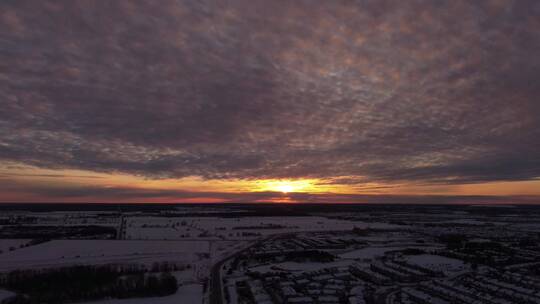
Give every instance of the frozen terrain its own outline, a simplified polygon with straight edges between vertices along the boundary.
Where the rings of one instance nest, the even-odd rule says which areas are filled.
[[[19,269],[29,269],[65,266],[72,265],[120,263],[145,263],[150,264],[157,261],[170,261],[186,263],[192,263],[202,259],[204,254],[209,255],[210,249],[209,241],[165,241],[101,240],[54,240],[0,255],[0,271]]]
[[[331,213],[320,212],[289,217],[288,212],[296,207],[287,206],[283,215],[265,216],[263,211],[245,217],[245,210],[212,207],[208,214],[203,207],[174,209],[169,212],[156,211],[126,212],[67,212],[37,213],[18,211],[0,215],[6,225],[2,226],[4,238],[0,240],[0,277],[16,270],[28,270],[38,273],[79,265],[115,267],[136,270],[143,279],[172,274],[177,292],[159,298],[153,294],[146,297],[118,298],[100,295],[91,298],[99,301],[69,301],[73,303],[116,304],[139,304],[199,303],[203,304],[308,303],[366,303],[370,304],[473,303],[479,299],[476,294],[481,295],[486,304],[539,303],[540,297],[534,286],[540,286],[540,249],[539,245],[540,216],[530,210],[513,209],[513,214],[507,214],[504,207],[497,216],[477,215],[466,207],[446,212],[442,207],[414,207],[412,211],[383,208],[377,212],[343,211],[333,205]],[[15,293],[4,285],[0,287],[0,299],[13,297]],[[16,238],[37,232],[36,238]],[[123,280],[132,274],[122,272],[119,277]]]

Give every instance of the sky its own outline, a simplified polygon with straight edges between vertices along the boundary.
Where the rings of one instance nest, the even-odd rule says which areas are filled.
[[[319,1],[243,0],[221,1],[92,1],[4,0],[0,2],[0,202],[279,202],[344,203],[383,202],[406,203],[540,203],[540,2],[523,0],[465,1],[401,1],[397,0]]]

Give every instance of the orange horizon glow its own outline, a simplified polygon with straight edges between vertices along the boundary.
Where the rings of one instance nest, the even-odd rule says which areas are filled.
[[[254,198],[253,202],[298,202],[290,195],[301,194],[326,195],[421,195],[446,196],[450,195],[471,196],[540,196],[540,180],[503,182],[493,182],[472,184],[446,185],[420,184],[413,182],[391,183],[376,183],[340,184],[329,178],[245,179],[205,179],[198,177],[152,179],[145,177],[121,173],[101,173],[84,170],[58,169],[43,169],[24,165],[0,167],[0,181],[10,181],[20,187],[3,191],[0,201],[5,202],[27,201],[36,202],[60,201],[83,202],[138,202],[142,200],[156,202],[207,203],[221,203],[234,202],[238,194],[276,193],[275,197]],[[146,195],[142,197],[117,197],[104,195],[64,196],[58,197],[32,193],[33,188],[46,193],[51,190],[61,193],[63,188],[68,193],[71,189],[86,188],[102,190],[130,189]],[[177,198],[174,194],[168,195],[166,191],[181,191],[190,193],[190,197]],[[208,193],[222,193],[223,197],[208,196]]]

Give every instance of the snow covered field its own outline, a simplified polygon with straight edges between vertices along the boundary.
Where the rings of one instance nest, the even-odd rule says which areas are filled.
[[[387,252],[397,250],[401,250],[405,248],[401,247],[368,247],[370,248],[365,248],[352,251],[344,253],[339,255],[341,258],[348,259],[373,259],[377,257],[382,257]]]
[[[29,239],[0,239],[0,252],[2,253],[6,253],[12,250],[17,250],[21,247],[20,246],[28,244],[31,240]]]
[[[423,254],[419,255],[408,256],[406,259],[409,263],[413,264],[436,271],[441,271],[448,275],[455,274],[470,269],[463,262],[459,260],[436,255]]]
[[[118,217],[114,215],[114,213],[102,211],[98,212],[93,212],[89,211],[83,212],[74,212],[70,211],[62,212],[58,212],[34,213],[30,216],[36,221],[32,223],[24,223],[28,226],[34,225],[45,226],[54,226],[58,225],[67,226],[91,225],[110,226],[116,226],[118,223]],[[17,216],[24,217],[30,215],[27,213],[21,212],[19,213],[11,213],[12,216]]]
[[[139,241],[107,240],[55,240],[6,253],[0,255],[0,271],[46,267],[65,266],[79,264],[102,264],[122,262],[152,263],[158,261],[167,261],[189,263],[201,260],[204,253],[208,258],[210,251],[209,241]]]
[[[191,239],[217,239],[215,236],[210,238],[210,235],[205,235],[205,231],[195,226],[194,218],[145,217],[130,217],[126,219],[126,228],[125,239],[151,240],[168,240]]]
[[[0,290],[0,303],[4,300],[9,298],[16,295],[12,292],[7,290],[1,289]]]
[[[210,240],[223,239],[239,240],[248,239],[254,239],[258,237],[272,234],[289,232],[350,230],[355,227],[364,228],[392,228],[396,226],[380,223],[370,223],[326,218],[322,217],[289,217],[250,217],[228,218],[206,217],[181,217],[177,218],[159,217],[130,217],[126,219],[126,228],[125,239],[131,239],[150,240],[154,239],[167,240],[194,239],[206,239]]]

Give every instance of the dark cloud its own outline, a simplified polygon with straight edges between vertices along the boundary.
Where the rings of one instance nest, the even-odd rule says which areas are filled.
[[[540,3],[534,1],[337,1],[237,1],[8,1],[0,2],[0,159],[48,168],[73,168],[107,172],[124,172],[153,177],[181,177],[195,175],[208,178],[353,177],[342,181],[413,181],[433,183],[463,183],[506,180],[528,180],[540,177],[540,30]]]
[[[16,173],[0,173],[0,178],[22,177],[31,177],[29,178],[35,177],[56,178],[72,178],[93,179],[101,179],[104,178],[100,176],[82,175],[74,175],[52,174],[30,174],[20,173],[22,174]]]

